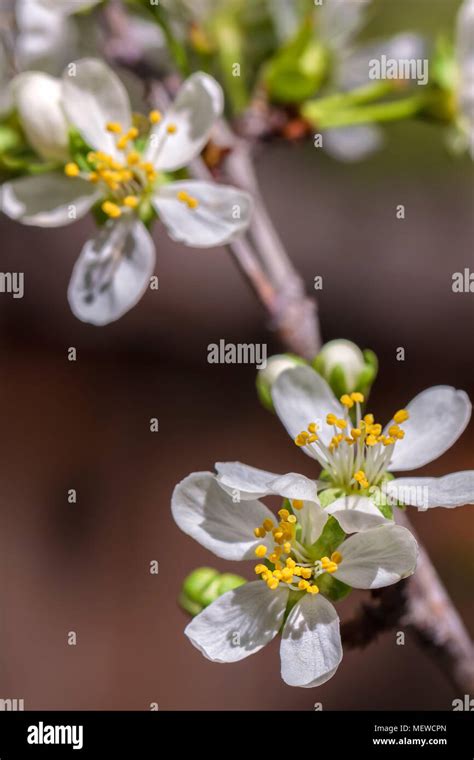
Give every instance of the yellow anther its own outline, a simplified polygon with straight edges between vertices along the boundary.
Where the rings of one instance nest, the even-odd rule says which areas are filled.
[[[189,196],[187,192],[185,191],[179,191],[176,196],[179,201],[186,203],[188,202]]]
[[[311,585],[307,590],[307,592],[314,595],[319,593],[319,589],[318,586],[314,585]]]
[[[320,559],[322,560],[320,560],[323,567],[323,568],[329,564],[330,564],[330,559],[326,556],[325,556]]]
[[[342,404],[348,408],[352,408],[354,404],[354,402],[351,397],[347,394],[345,394],[341,396],[340,401]]]
[[[293,570],[287,567],[281,571],[282,576],[282,580],[286,582],[291,582],[291,581],[293,577]]]
[[[342,556],[338,551],[334,551],[331,556],[331,561],[337,564],[340,564],[342,560]]]
[[[111,218],[117,218],[121,216],[122,212],[120,208],[117,204],[110,201],[105,201],[101,207],[105,214]]]
[[[354,479],[358,482],[365,479],[366,477],[364,471],[360,470],[354,473]]]
[[[140,160],[140,156],[138,152],[136,151],[130,151],[127,155],[127,163],[131,166],[138,164]]]
[[[267,552],[267,547],[263,545],[258,545],[255,550],[255,554],[257,557],[262,558],[266,556]]]
[[[67,163],[64,168],[64,173],[69,177],[76,177],[80,174],[80,170],[78,165],[76,163],[72,162],[71,163]]]
[[[257,564],[254,569],[256,574],[261,575],[259,574],[265,573],[269,570],[268,569],[265,565],[261,564]]]
[[[294,499],[296,500],[292,500],[292,507],[297,510],[301,510],[302,509],[304,505],[304,501],[302,500],[298,500]]]
[[[305,580],[300,580],[298,584],[298,588],[301,590],[306,590],[309,586],[310,584]]]
[[[336,425],[338,419],[336,415],[331,413],[327,415],[326,420],[327,424],[332,425]]]
[[[353,439],[358,439],[360,436],[362,431],[358,428],[353,428],[351,431],[351,435]]]
[[[283,520],[285,520],[289,517],[290,513],[287,509],[280,509],[278,512],[278,516]]]
[[[132,127],[128,130],[127,135],[128,139],[133,140],[134,140],[138,137],[139,133],[139,131],[137,127]]]
[[[345,420],[341,419],[337,419],[335,424],[339,429],[343,430],[347,427],[347,423]]]
[[[192,197],[189,197],[186,202],[188,207],[189,208],[193,210],[197,208],[199,206],[199,202],[196,198]]]
[[[374,424],[374,415],[372,414],[366,414],[363,419],[364,419],[365,424],[369,426]]]
[[[386,437],[385,441],[385,445],[393,445],[395,442],[395,438],[391,437]]]
[[[267,586],[272,590],[275,590],[279,585],[279,580],[273,577],[271,577],[265,582],[267,582]]]
[[[292,547],[291,542],[285,542],[283,546],[284,551],[285,553],[289,553],[290,552]]]
[[[155,124],[159,123],[162,119],[162,115],[160,111],[158,110],[153,110],[149,113],[148,117],[151,124]]]
[[[293,570],[293,574],[299,577],[301,576],[301,567],[297,566],[295,566]]]
[[[307,445],[308,439],[311,436],[305,431],[303,431],[296,436],[294,440],[295,444],[300,447]]]
[[[278,580],[282,580],[282,571],[279,569],[277,569],[273,571],[273,577],[277,579]]]
[[[395,423],[400,424],[404,422],[409,419],[409,413],[406,409],[403,409],[399,410],[394,414],[393,419]]]
[[[280,530],[279,532],[278,530],[273,533],[273,535],[276,542],[276,543],[281,544],[284,542],[284,532]]]
[[[293,568],[296,566],[296,562],[291,558],[287,558],[286,561],[286,566],[289,568]]]
[[[106,126],[107,131],[111,133],[117,134],[121,134],[122,132],[122,127],[120,123],[118,122],[108,122]]]
[[[382,427],[381,425],[377,423],[369,426],[367,432],[371,434],[379,437],[382,431]]]
[[[366,437],[366,438],[365,442],[367,446],[373,446],[377,444],[377,439],[374,435],[370,434]]]
[[[264,538],[266,534],[266,532],[262,527],[258,527],[254,529],[254,534],[256,538]]]
[[[315,434],[311,434],[307,440],[307,444],[310,444],[315,442],[318,440],[318,436]]]
[[[123,200],[123,204],[128,207],[133,209],[138,207],[139,203],[139,199],[137,197],[133,196],[128,196]]]
[[[90,172],[87,178],[89,182],[96,184],[99,180],[99,174],[98,176],[97,172]]]
[[[308,425],[308,430],[311,434],[315,434],[317,432],[318,428],[317,424],[313,422]]]
[[[273,521],[269,518],[268,518],[263,521],[262,526],[265,531],[270,531],[273,527]]]
[[[124,135],[117,141],[116,146],[119,150],[123,150],[126,148],[129,141],[128,135]]]
[[[362,393],[358,392],[354,392],[350,394],[352,400],[357,403],[363,403],[364,401],[364,396]]]
[[[307,568],[302,568],[302,573],[301,571],[302,578],[306,579],[310,579],[312,575],[312,573],[311,569]]]
[[[289,515],[288,519],[287,517],[287,522],[291,524],[295,524],[297,521],[297,519],[295,515]]]
[[[326,566],[325,570],[329,573],[333,573],[337,571],[338,567],[339,566],[335,563],[331,562]]]
[[[177,132],[177,128],[176,124],[172,123],[171,123],[167,125],[166,130],[169,135],[174,134]]]

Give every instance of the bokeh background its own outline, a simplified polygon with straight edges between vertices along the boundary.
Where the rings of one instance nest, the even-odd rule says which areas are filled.
[[[291,443],[277,420],[258,406],[254,367],[207,365],[207,345],[222,338],[230,342],[268,342],[265,317],[225,250],[191,250],[173,243],[156,227],[158,292],[149,292],[137,307],[117,323],[103,329],[79,323],[69,311],[65,293],[75,258],[94,229],[90,219],[56,232],[23,227],[0,218],[2,271],[25,272],[25,296],[22,301],[0,294],[1,468],[0,698],[24,698],[26,709],[148,709],[152,701],[162,709],[311,710],[317,701],[326,709],[450,709],[456,694],[432,662],[410,642],[398,647],[392,632],[364,651],[348,651],[336,677],[318,690],[293,690],[279,680],[278,642],[239,664],[223,666],[207,662],[182,634],[188,618],[175,602],[184,576],[199,564],[251,574],[253,569],[218,561],[176,528],[169,511],[172,487],[190,471],[211,469],[215,460],[238,460],[278,472],[299,471],[312,476],[311,464]],[[378,352],[382,369],[371,400],[375,412],[383,418],[430,384],[452,384],[474,394],[473,346],[474,294],[451,292],[452,274],[473,266],[474,237],[472,171],[467,158],[454,159],[447,154],[441,129],[425,124],[388,127],[386,149],[362,164],[342,166],[308,145],[270,144],[260,151],[256,165],[272,216],[310,291],[315,275],[323,275],[324,287],[318,296],[324,340],[345,336]],[[474,507],[410,514],[470,631],[474,634],[474,565],[472,548]],[[425,33],[452,29],[458,1],[379,2],[365,37],[413,28]],[[474,428],[472,424],[454,448],[422,472],[434,475],[474,467]],[[362,595],[354,594],[339,607],[345,618]],[[396,205],[406,206],[406,220],[396,220]],[[150,433],[149,418],[159,418],[159,433]],[[148,573],[151,560],[160,562],[159,576]],[[77,489],[77,504],[68,504],[67,491]],[[396,361],[396,347],[405,347],[406,361]],[[77,632],[77,646],[67,646],[69,631]],[[77,362],[68,362],[67,350],[77,348]],[[270,342],[269,353],[281,348]]]

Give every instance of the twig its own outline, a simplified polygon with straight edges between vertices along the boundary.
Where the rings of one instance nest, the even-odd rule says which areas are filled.
[[[233,242],[230,247],[235,260],[272,320],[272,327],[278,334],[286,349],[308,358],[314,357],[320,349],[320,333],[315,300],[307,297],[302,280],[296,271],[272,223],[261,196],[252,159],[252,144],[239,138],[223,120],[218,126],[214,138],[218,144],[230,151],[223,167],[223,178],[251,192],[255,199],[255,209],[249,235]],[[435,662],[447,675],[459,693],[474,694],[474,645],[456,609],[422,545],[415,575],[399,584],[373,593],[371,602],[363,604],[354,619],[343,623],[342,633],[345,644],[351,647],[367,646],[383,632],[401,626],[407,629],[421,648],[433,656]],[[126,15],[120,24],[117,4],[107,6],[109,14],[114,13],[113,22],[114,34],[122,38],[124,51],[128,51]],[[169,94],[161,81],[149,78],[153,98],[169,98]],[[212,173],[201,159],[192,166],[193,176],[208,178]],[[139,73],[140,58],[136,50],[133,59],[128,61],[119,55],[120,63]],[[414,532],[406,515],[400,512],[397,519]],[[121,46],[114,40],[114,55]]]

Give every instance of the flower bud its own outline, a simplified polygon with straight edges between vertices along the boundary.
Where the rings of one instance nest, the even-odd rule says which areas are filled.
[[[337,339],[325,344],[312,363],[317,372],[323,376],[329,384],[337,397],[357,391],[367,394],[377,374],[378,364],[375,354],[369,350],[361,351],[357,345],[346,339]]]
[[[300,357],[293,354],[279,354],[269,358],[265,368],[258,371],[256,382],[257,390],[259,398],[263,406],[269,410],[274,411],[271,395],[271,389],[278,376],[285,370],[298,366],[308,364]]]
[[[18,113],[21,125],[32,148],[44,159],[62,161],[68,159],[68,127],[61,103],[61,84],[59,80],[41,72],[26,72],[17,76],[12,82],[12,89],[13,97]]]
[[[229,573],[222,574],[213,568],[203,567],[195,570],[185,579],[179,601],[181,606],[192,615],[196,615],[218,598],[225,593],[246,583],[245,579],[235,574]]]

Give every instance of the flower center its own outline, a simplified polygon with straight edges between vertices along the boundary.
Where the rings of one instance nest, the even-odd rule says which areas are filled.
[[[402,409],[394,414],[387,435],[382,434],[382,426],[376,422],[373,414],[369,413],[362,416],[361,405],[364,401],[364,396],[360,393],[344,394],[340,399],[344,409],[344,416],[340,419],[334,414],[327,414],[326,423],[333,427],[333,436],[327,446],[322,442],[318,433],[318,425],[314,422],[310,423],[307,429],[296,436],[295,444],[300,447],[308,447],[311,454],[327,472],[334,487],[342,488],[348,492],[357,492],[364,491],[380,483],[387,471],[397,440],[403,439],[405,434],[400,425],[409,418],[408,410]]]
[[[106,131],[116,136],[116,147],[119,154],[118,158],[102,151],[92,151],[87,154],[87,167],[83,171],[75,161],[66,164],[64,171],[67,177],[80,177],[100,187],[105,197],[101,207],[104,213],[111,218],[118,218],[124,213],[138,208],[142,201],[152,190],[159,174],[152,162],[143,160],[135,142],[139,135],[139,129],[133,126],[125,132],[120,122],[110,122],[105,125]],[[176,198],[193,210],[199,205],[197,200],[184,191],[179,191]],[[147,116],[151,126],[160,122],[162,117],[159,111],[153,111]],[[177,125],[168,123],[162,141],[177,132]]]
[[[270,589],[274,590],[279,587],[280,583],[284,583],[294,591],[304,591],[311,594],[319,594],[319,588],[315,581],[322,573],[334,573],[343,559],[338,551],[332,553],[330,558],[325,556],[317,560],[311,560],[305,546],[298,541],[299,527],[296,515],[290,513],[288,509],[282,509],[277,513],[280,520],[277,525],[269,518],[264,521],[261,526],[255,528],[254,533],[257,538],[263,538],[271,533],[273,541],[273,547],[270,551],[264,544],[257,546],[255,553],[258,558],[265,559],[266,564],[260,563],[255,566],[255,571],[267,585]],[[294,500],[291,502],[293,510],[300,511],[304,505],[302,501]]]

